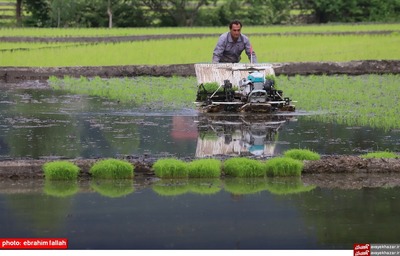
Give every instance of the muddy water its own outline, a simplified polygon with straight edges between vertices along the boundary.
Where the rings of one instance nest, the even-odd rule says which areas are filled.
[[[400,236],[397,217],[400,213],[399,187],[388,187],[348,189],[315,186],[298,179],[259,179],[251,180],[229,179],[178,181],[140,180],[111,182],[93,181],[70,183],[50,183],[42,180],[22,181],[0,180],[0,237],[65,237],[69,239],[69,247],[80,249],[346,249],[351,250],[354,243],[397,243]],[[269,156],[278,155],[290,148],[310,148],[321,154],[360,154],[368,151],[385,150],[399,151],[400,132],[319,122],[314,113],[304,113],[300,111],[293,115],[279,115],[266,117],[233,115],[203,115],[192,109],[169,111],[153,109],[140,109],[99,98],[54,92],[38,84],[30,87],[2,88],[0,96],[0,159],[29,158],[84,158],[147,154],[160,156],[201,157],[220,155],[248,155]]]
[[[130,155],[144,155],[191,157],[202,157],[220,155],[245,155],[268,156],[278,155],[291,148],[309,148],[321,154],[360,154],[369,151],[386,150],[399,151],[400,139],[400,130],[387,131],[366,127],[351,127],[334,123],[318,122],[314,113],[303,113],[299,111],[291,115],[272,116],[240,115],[208,115],[200,114],[194,109],[171,111],[152,109],[138,109],[131,105],[124,105],[96,97],[67,94],[41,88],[40,84],[35,88],[3,88],[0,97],[0,159],[27,158],[77,158],[112,157]]]

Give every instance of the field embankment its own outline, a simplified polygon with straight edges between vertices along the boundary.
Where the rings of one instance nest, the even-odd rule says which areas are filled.
[[[50,76],[63,77],[65,76],[78,77],[82,76],[89,77],[99,76],[104,78],[117,77],[152,76],[195,76],[194,64],[176,64],[174,65],[139,65],[117,66],[106,66],[48,67],[4,67],[0,69],[0,81],[5,82],[17,82],[31,80],[47,80]],[[366,60],[364,61],[336,62],[310,62],[272,63],[275,71],[276,75],[286,75],[290,76],[297,75],[332,75],[341,74],[352,75],[375,74],[400,74],[400,60]]]

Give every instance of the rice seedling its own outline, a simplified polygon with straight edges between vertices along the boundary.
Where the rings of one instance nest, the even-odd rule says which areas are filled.
[[[189,184],[190,192],[197,194],[204,195],[209,195],[218,193],[222,188],[221,189],[222,184],[221,180],[218,178],[203,178],[199,179],[193,179],[189,180]]]
[[[291,77],[281,76],[277,77],[280,87],[285,93],[297,101],[295,109],[309,111],[321,111],[329,114],[317,115],[310,116],[310,118],[325,122],[332,122],[332,121],[350,126],[369,126],[382,128],[386,130],[400,128],[400,120],[397,115],[400,111],[399,98],[400,93],[398,83],[400,75],[379,75],[349,76],[299,76]]]
[[[301,161],[294,159],[286,157],[276,157],[271,159],[270,159],[265,162],[265,168],[267,176],[300,176],[303,169],[304,165]]]
[[[26,51],[18,50],[20,43],[14,43],[14,48],[8,50],[0,51],[0,66],[43,67],[74,66],[109,66],[132,65],[158,65],[204,63],[211,62],[210,54],[215,46],[215,36],[209,37],[155,40],[112,43],[103,42],[88,44],[77,44],[72,47],[70,45],[62,46],[49,44],[45,47],[38,47]],[[253,47],[257,52],[257,58],[259,63],[311,61],[341,61],[379,59],[395,60],[400,58],[400,50],[397,46],[400,42],[400,32],[386,35],[311,35],[307,34],[294,36],[288,35],[255,35],[251,38]],[[243,52],[243,59],[246,59]]]
[[[49,84],[53,89],[67,91],[72,93],[102,97],[117,101],[122,104],[129,103],[142,108],[163,109],[181,109],[185,107],[193,107],[193,100],[196,96],[196,83],[193,78],[175,77],[147,77],[101,79],[100,77],[88,78],[83,77],[79,78],[65,77],[61,79],[54,77],[50,77]]]
[[[188,170],[188,164],[185,162],[181,160],[173,158],[164,158],[158,160],[154,163],[152,167],[155,173],[156,177],[163,178],[187,178],[189,173]]]
[[[125,160],[111,159],[104,159],[97,162],[93,164],[89,171],[93,178],[100,179],[132,179],[134,172],[134,166],[129,162]]]
[[[52,180],[72,180],[77,179],[80,169],[78,166],[71,162],[62,160],[63,161],[58,161],[48,162],[43,165],[42,168],[44,172],[45,179]]]
[[[10,28],[4,27],[0,28],[0,34],[9,37],[56,37],[60,38],[65,37],[86,37],[101,36],[105,37],[110,36],[152,35],[194,34],[217,34],[227,31],[225,26],[218,26],[216,27],[150,27],[128,28],[43,28]],[[342,24],[295,25],[297,26],[285,25],[255,26],[245,26],[246,34],[269,33],[312,32],[330,32],[375,31],[400,30],[400,26],[399,23],[369,23],[347,24]]]
[[[79,192],[79,188],[78,184],[76,180],[50,180],[46,179],[44,184],[43,191],[46,195],[48,195],[56,197],[68,197],[74,195]]]
[[[394,152],[384,151],[379,151],[375,152],[371,152],[364,154],[359,157],[367,159],[372,158],[399,158],[399,156],[398,154]]]
[[[300,177],[275,177],[273,178],[268,178],[266,182],[266,190],[267,190],[273,194],[278,195],[283,195],[296,194],[305,192],[309,192],[317,187],[314,185],[304,185]]]
[[[318,160],[320,159],[320,155],[317,153],[311,150],[305,149],[291,149],[284,152],[284,156],[287,157],[298,160]]]
[[[265,190],[266,189],[265,184],[265,179],[263,178],[238,178],[228,177],[224,179],[224,189],[225,191],[235,195],[243,195],[259,193]]]
[[[100,194],[106,197],[112,198],[116,198],[125,196],[130,194],[134,192],[133,180],[131,179],[108,180],[101,180],[95,179],[97,180],[92,180],[90,183],[90,187],[95,191]]]
[[[265,175],[265,170],[262,163],[258,160],[241,157],[233,157],[235,158],[231,158],[224,161],[223,166],[224,173],[229,176],[236,177],[264,177]]]
[[[188,163],[187,168],[188,166],[188,174],[189,178],[216,178],[221,176],[221,161],[216,159],[198,159],[192,161]]]
[[[153,191],[159,195],[164,196],[176,196],[185,194],[189,192],[190,191],[190,187],[187,181],[182,182],[180,179],[180,181],[174,180],[170,181],[160,180],[153,184],[152,187]]]

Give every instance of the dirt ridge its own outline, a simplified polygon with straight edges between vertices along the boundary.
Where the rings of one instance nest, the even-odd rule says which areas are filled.
[[[62,77],[66,76],[77,77],[83,76],[88,77],[93,77],[97,76],[105,78],[118,77],[153,76],[163,76],[167,77],[174,76],[183,76],[181,77],[195,76],[194,64],[175,64],[171,65],[132,65],[110,66],[86,66],[64,67],[0,67],[0,82],[8,82],[12,83],[33,80],[45,81],[51,76]],[[290,76],[299,75],[353,75],[376,74],[400,74],[400,60],[363,60],[359,61],[339,62],[301,62],[271,63],[277,75],[286,75]]]

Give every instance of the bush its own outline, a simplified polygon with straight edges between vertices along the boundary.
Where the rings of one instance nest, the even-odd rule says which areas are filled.
[[[123,160],[111,159],[104,159],[106,160],[101,160],[97,162],[90,168],[89,172],[94,178],[105,179],[129,179],[133,178],[134,168],[132,164],[127,161]]]
[[[188,176],[192,178],[213,178],[220,177],[221,175],[221,161],[220,161],[216,159],[200,159],[192,161],[188,165]]]
[[[44,174],[46,179],[53,180],[70,180],[77,179],[80,169],[78,166],[71,162],[67,161],[52,161],[54,162],[49,162],[44,164],[43,167]]]
[[[276,157],[278,158],[273,158],[266,161],[265,165],[266,171],[267,176],[300,176],[304,166],[302,162],[299,160],[294,159],[286,157]]]
[[[320,155],[317,153],[310,150],[304,149],[292,149],[284,152],[284,156],[287,157],[298,160],[318,160],[320,159]]]
[[[163,159],[159,159],[154,163],[152,169],[153,167],[156,176],[160,178],[187,178],[188,176],[188,167],[186,163],[180,160],[172,158],[167,158]]]
[[[227,160],[225,160],[223,168],[226,175],[232,176],[235,177],[261,177],[265,176],[265,170],[263,167],[262,163],[256,160],[242,157],[238,157],[236,158],[231,158]]]
[[[365,154],[361,155],[361,158],[366,158],[364,159],[371,158],[397,158],[400,156],[396,154],[397,153],[386,151],[380,151],[376,152],[372,152]]]

